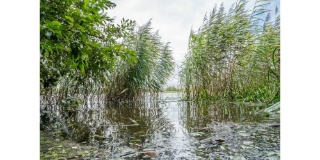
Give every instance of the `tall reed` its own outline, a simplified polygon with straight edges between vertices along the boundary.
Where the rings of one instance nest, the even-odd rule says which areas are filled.
[[[99,1],[89,0],[82,1],[76,0],[41,0],[40,7],[40,77],[41,101],[44,103],[56,103],[61,107],[65,103],[76,104],[74,103],[83,102],[89,98],[96,98],[100,101],[125,100],[142,99],[151,94],[154,95],[163,90],[163,86],[173,70],[173,63],[172,52],[168,43],[162,42],[158,32],[153,32],[151,26],[151,21],[140,27],[133,21],[122,19],[120,24],[115,24],[112,19],[106,13],[117,5],[108,0],[103,0]]]
[[[198,100],[205,99],[236,101],[259,101],[268,102],[280,100],[280,17],[276,11],[277,18],[273,21],[270,20],[270,16],[268,13],[264,21],[261,21],[261,16],[267,11],[264,7],[268,5],[266,1],[256,1],[254,9],[251,12],[246,9],[247,0],[240,0],[230,8],[228,13],[226,13],[222,3],[218,10],[216,5],[209,16],[204,18],[203,25],[199,28],[197,32],[191,30],[189,38],[188,52],[184,61],[180,75],[181,84],[184,88],[184,94],[186,99],[194,99]]]

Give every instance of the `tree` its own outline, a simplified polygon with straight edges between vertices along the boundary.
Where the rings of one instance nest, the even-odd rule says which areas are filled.
[[[121,25],[114,25],[112,19],[105,14],[107,10],[115,7],[115,4],[108,0],[41,0],[40,5],[40,74],[41,88],[44,89],[55,86],[60,78],[65,76],[76,78],[78,82],[83,81],[89,77],[97,77],[102,78],[105,72],[113,67],[115,57],[122,55],[122,57],[135,57],[135,52],[123,48],[118,44],[116,40],[126,35],[133,21],[123,20]]]

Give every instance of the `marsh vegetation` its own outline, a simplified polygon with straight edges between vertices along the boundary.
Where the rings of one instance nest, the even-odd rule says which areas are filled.
[[[239,0],[226,12],[222,4],[218,7],[214,6],[213,10],[204,18],[202,26],[196,31],[190,30],[188,50],[179,74],[181,86],[164,88],[174,69],[173,53],[169,42],[163,42],[158,32],[153,29],[151,20],[142,26],[132,20],[122,19],[118,25],[108,15],[108,10],[117,6],[109,0],[40,0],[40,7],[40,159],[184,159],[280,159],[280,103],[275,103],[280,101],[280,16],[278,8],[266,9],[270,1],[257,0],[252,11],[247,9],[245,0]]]
[[[257,0],[252,12],[246,9],[246,1],[241,0],[232,7],[226,12],[222,4],[219,8],[215,6],[209,15],[204,17],[203,25],[197,31],[191,30],[189,40],[188,52],[180,74],[180,78],[184,91],[185,98],[195,100],[208,99],[213,100],[267,102],[276,102],[280,101],[280,16],[278,12],[278,8],[273,9],[275,17],[271,19],[271,11],[264,8],[268,5],[268,1]],[[268,13],[263,18],[264,13]]]

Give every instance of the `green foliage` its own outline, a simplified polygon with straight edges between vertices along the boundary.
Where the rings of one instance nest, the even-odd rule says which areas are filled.
[[[266,12],[266,10],[262,8],[268,4],[263,1],[257,1],[255,8],[251,14],[245,8],[247,1],[241,0],[235,6],[229,10],[229,14],[225,12],[222,4],[219,9],[215,6],[209,17],[204,19],[203,25],[199,28],[198,32],[191,31],[189,39],[188,53],[186,59],[183,63],[183,69],[180,74],[181,83],[184,87],[185,99],[210,99],[250,101],[262,101],[267,102],[280,100],[280,28],[279,24],[280,20],[279,15],[275,23],[271,23],[269,13],[263,24],[259,24],[259,20],[258,16]]]
[[[57,97],[58,101],[62,101],[67,97],[79,97],[83,98],[95,94],[105,95],[105,99],[131,99],[140,97],[146,92],[156,93],[162,90],[162,87],[173,69],[173,61],[170,48],[168,43],[164,45],[160,40],[160,36],[156,33],[152,33],[150,28],[151,22],[149,22],[135,31],[136,25],[134,21],[122,19],[120,24],[114,24],[112,19],[106,15],[106,11],[115,7],[115,4],[108,0],[41,0],[40,7],[40,72],[41,94],[46,95],[51,95]]]
[[[151,21],[142,26],[136,27],[136,31],[132,31],[131,36],[126,37],[123,41],[123,45],[130,49],[136,51],[137,57],[134,64],[130,63],[124,63],[120,60],[115,68],[114,72],[112,73],[112,77],[116,77],[112,81],[109,92],[109,97],[113,97],[115,99],[137,99],[142,97],[146,92],[153,93],[157,93],[162,91],[162,87],[166,81],[169,77],[173,69],[174,61],[173,63],[172,51],[170,50],[169,43],[163,44],[160,37],[157,32],[153,33],[151,30]]]
[[[56,82],[61,78],[67,76],[75,78],[80,82],[88,77],[101,77],[108,69],[112,68],[115,57],[123,54],[127,54],[135,56],[132,52],[122,49],[120,45],[116,43],[116,40],[126,35],[128,31],[128,27],[132,25],[133,21],[123,21],[121,25],[116,25],[112,23],[112,21],[104,12],[109,9],[115,7],[115,4],[107,0],[98,1],[92,0],[86,0],[82,1],[78,0],[41,0],[40,10],[40,51],[41,55],[40,60],[40,73],[42,88],[47,88],[57,85]]]

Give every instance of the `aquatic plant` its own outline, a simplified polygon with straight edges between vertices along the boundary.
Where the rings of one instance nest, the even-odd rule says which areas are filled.
[[[138,28],[134,21],[122,19],[120,24],[115,24],[111,18],[107,16],[107,11],[115,7],[115,4],[108,0],[97,1],[93,0],[71,0],[63,1],[41,0],[40,7],[40,86],[43,101],[51,101],[50,97],[54,97],[56,103],[60,103],[70,97],[75,97],[83,100],[89,97],[96,96],[103,100],[135,99],[140,98],[147,93],[156,93],[162,90],[162,86],[173,70],[173,61],[170,48],[169,43],[163,44],[159,35],[151,31],[151,21]]]
[[[276,7],[276,19],[271,22],[270,11],[264,8],[268,5],[268,1],[263,1],[257,0],[253,11],[246,10],[246,0],[240,0],[230,8],[227,14],[222,3],[219,9],[215,5],[209,16],[204,18],[203,24],[197,31],[191,30],[189,38],[188,52],[182,66],[180,74],[180,82],[184,89],[185,99],[192,99],[199,100],[203,99],[237,101],[259,101],[268,102],[280,100],[280,16]],[[260,19],[267,11],[268,13],[264,21]]]
[[[142,96],[146,93],[150,93],[152,94],[157,93],[163,90],[163,86],[171,74],[174,64],[172,55],[172,51],[170,49],[169,43],[164,44],[161,42],[161,38],[158,34],[158,32],[153,33],[151,30],[151,20],[144,25],[139,27],[138,26],[136,31],[131,34],[133,35],[124,40],[124,44],[130,49],[136,52],[136,63],[131,64],[129,63],[120,63],[119,67],[114,71],[115,76],[117,80],[110,88],[112,90],[114,86],[119,86],[122,88],[118,91],[122,94],[118,96],[118,98],[133,99],[137,99]]]

